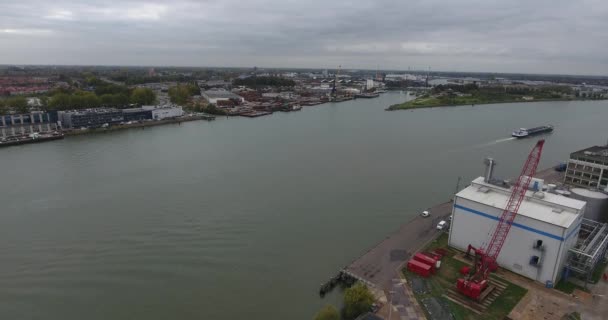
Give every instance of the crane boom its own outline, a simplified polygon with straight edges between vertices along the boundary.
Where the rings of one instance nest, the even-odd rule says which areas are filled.
[[[545,140],[539,140],[533,149],[532,149],[516,182],[513,186],[507,203],[501,215],[487,247],[479,249],[475,248],[471,245],[468,245],[467,256],[472,249],[475,253],[474,272],[470,275],[463,279],[458,279],[457,284],[458,290],[463,294],[474,299],[479,299],[488,293],[481,295],[488,286],[488,282],[489,272],[496,270],[498,257],[509,233],[510,229],[528,190],[531,181],[536,172],[540,159]]]
[[[539,163],[545,140],[539,140],[530,153],[513,188],[509,199],[487,248],[484,250],[486,255],[493,260],[497,259],[521,204],[530,185],[532,178],[535,174]]]

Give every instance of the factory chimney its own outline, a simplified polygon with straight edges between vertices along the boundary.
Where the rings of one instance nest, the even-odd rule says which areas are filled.
[[[484,162],[486,166],[486,168],[484,178],[484,182],[490,183],[489,182],[492,180],[493,176],[494,167],[496,164],[495,160],[492,158],[486,158]]]

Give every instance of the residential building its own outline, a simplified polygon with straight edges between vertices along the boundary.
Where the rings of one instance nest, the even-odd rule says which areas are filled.
[[[33,111],[26,114],[0,115],[0,136],[5,137],[9,136],[22,135],[37,132],[49,132],[58,130],[58,126],[53,113],[51,113],[40,111]]]
[[[90,128],[100,127],[105,124],[111,125],[119,123],[124,121],[123,111],[113,108],[98,108],[96,109],[91,109],[67,111],[59,111],[58,114],[59,120],[64,128],[79,128],[83,127]]]
[[[151,110],[145,110],[141,108],[130,108],[128,109],[124,109],[122,110],[124,119],[125,122],[134,121],[141,121],[146,120],[153,119],[152,112]]]

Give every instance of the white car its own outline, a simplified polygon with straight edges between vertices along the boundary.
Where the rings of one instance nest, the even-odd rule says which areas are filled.
[[[430,212],[428,211],[423,211],[421,214],[422,217],[428,217],[430,216]]]
[[[439,222],[436,228],[438,229],[436,230],[442,230],[446,227],[447,223],[445,220],[443,220]]]

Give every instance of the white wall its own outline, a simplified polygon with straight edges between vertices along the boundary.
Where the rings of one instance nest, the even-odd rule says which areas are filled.
[[[557,266],[563,266],[566,261],[568,254],[568,250],[573,247],[576,243],[580,229],[580,227],[584,214],[585,207],[580,212],[579,216],[572,224],[568,229],[563,231],[565,232],[562,237],[566,240],[563,243],[563,249],[560,254],[557,261]],[[556,270],[556,273],[554,278],[559,279],[563,271],[563,267],[561,267]]]
[[[153,119],[160,120],[168,118],[178,117],[183,115],[183,111],[181,107],[172,107],[170,108],[160,108],[152,110],[152,115]]]
[[[574,235],[565,241],[561,240],[567,232],[564,228],[529,218],[518,214],[515,219],[497,261],[504,268],[532,279],[544,283],[548,280],[555,281],[559,274],[564,255],[575,236]],[[450,231],[449,245],[459,249],[465,251],[470,244],[476,247],[484,247],[489,241],[498,221],[496,220],[502,213],[502,209],[492,207],[466,199],[456,197],[453,210],[453,219]],[[541,252],[533,248],[534,242],[539,239],[543,241],[544,247],[542,266],[538,268],[529,264],[531,256],[541,256]]]

